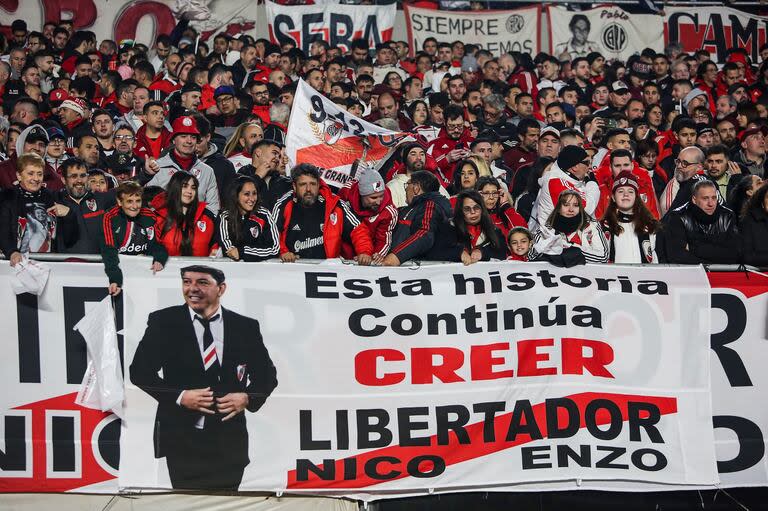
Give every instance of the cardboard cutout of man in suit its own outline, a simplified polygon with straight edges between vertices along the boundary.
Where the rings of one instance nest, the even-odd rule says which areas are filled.
[[[221,489],[238,490],[245,467],[249,464],[246,420],[242,410],[257,411],[277,385],[276,371],[262,340],[258,321],[238,314],[221,307],[220,300],[226,289],[224,273],[216,268],[198,265],[181,268],[182,290],[186,304],[163,309],[149,314],[147,328],[134,356],[130,369],[130,380],[158,401],[158,407],[154,427],[155,458],[166,457],[172,487],[186,489]]]

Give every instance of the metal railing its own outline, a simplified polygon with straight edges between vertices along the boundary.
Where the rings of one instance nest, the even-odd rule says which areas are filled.
[[[27,255],[30,259],[45,262],[79,262],[98,263],[102,262],[101,256],[97,254],[69,254],[47,253],[31,253]],[[739,264],[710,264],[702,266],[708,271],[715,272],[740,272],[747,271],[762,273],[768,270],[752,266]],[[224,257],[196,257],[174,256],[172,260],[189,263],[199,263],[205,260],[221,263],[256,264],[261,263],[245,263],[241,261],[237,261]],[[442,264],[461,264],[456,262],[446,261],[410,261],[405,263],[401,267],[417,268],[421,266],[426,266]],[[299,263],[312,264],[321,264],[326,263],[328,259],[301,259]],[[691,265],[667,264],[654,264],[653,267],[687,267]],[[626,266],[630,267],[650,265],[637,264],[611,264],[611,266]],[[341,263],[345,265],[357,265],[353,260],[341,259]],[[277,257],[264,262],[281,262]],[[6,259],[1,254],[0,260]]]

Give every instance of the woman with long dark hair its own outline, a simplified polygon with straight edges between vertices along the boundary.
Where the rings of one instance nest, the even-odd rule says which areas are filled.
[[[523,227],[527,228],[527,222],[515,209],[508,200],[503,202],[505,192],[496,178],[483,176],[476,183],[476,189],[482,197],[487,210],[496,227],[500,230],[505,240],[508,235],[509,231],[515,227]]]
[[[740,225],[743,243],[744,263],[761,267],[768,267],[768,183],[764,183],[751,197],[745,206]]]
[[[568,189],[560,193],[557,204],[543,226],[539,228],[534,237],[534,244],[529,255],[529,260],[533,261],[538,260],[547,261],[557,266],[568,267],[587,263],[605,263],[608,259],[608,244],[601,227],[584,209],[582,196],[576,191]]]
[[[658,258],[655,251],[656,241],[656,235],[660,226],[638,195],[638,183],[632,172],[626,171],[620,173],[614,180],[611,198],[602,220],[602,225],[609,244],[609,261],[616,263],[658,263]]]
[[[452,221],[436,234],[435,246],[428,256],[429,260],[435,260],[461,262],[467,265],[480,261],[487,261],[491,259],[505,260],[506,254],[506,249],[503,235],[496,227],[487,210],[481,195],[476,190],[463,190],[457,196]]]
[[[279,249],[279,234],[274,220],[267,209],[261,206],[255,181],[248,176],[240,176],[230,184],[224,197],[223,207],[217,220],[217,230],[219,241],[224,255],[234,260],[253,261],[263,261],[277,256]]]
[[[182,256],[205,257],[213,255],[218,251],[215,242],[215,217],[207,208],[207,203],[199,201],[197,192],[199,184],[198,180],[194,175],[180,170],[172,176],[168,184],[165,192],[156,196],[151,203],[155,210],[157,217],[155,225],[155,230],[158,240],[166,249],[170,256]]]
[[[763,180],[758,175],[747,175],[740,179],[729,193],[727,200],[727,207],[733,211],[737,218],[741,218],[745,206],[748,202],[760,188],[763,184]]]

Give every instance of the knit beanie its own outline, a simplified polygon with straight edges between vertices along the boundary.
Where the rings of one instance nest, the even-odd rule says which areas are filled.
[[[361,167],[361,172],[357,175],[358,183],[358,188],[361,196],[365,196],[385,191],[385,184],[382,177],[378,171],[364,167]]]
[[[612,193],[616,191],[619,187],[632,187],[637,195],[639,189],[637,179],[635,175],[630,171],[625,170],[619,173],[614,179],[612,190]]]

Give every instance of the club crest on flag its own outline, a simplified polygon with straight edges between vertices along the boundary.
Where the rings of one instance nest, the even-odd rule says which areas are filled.
[[[326,145],[331,145],[337,142],[341,136],[344,130],[342,123],[336,120],[329,119],[324,122],[323,131],[323,140]]]

